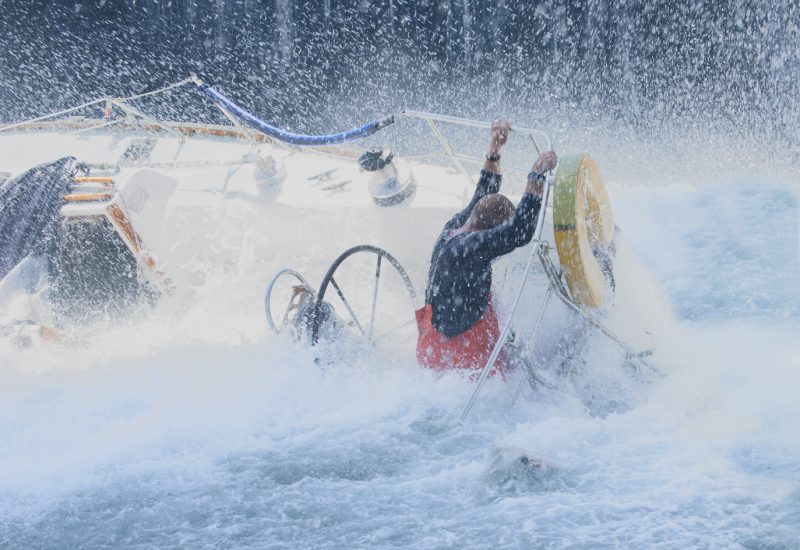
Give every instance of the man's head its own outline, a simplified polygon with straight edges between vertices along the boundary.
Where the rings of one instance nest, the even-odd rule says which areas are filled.
[[[475,206],[466,224],[470,230],[484,230],[493,228],[511,219],[515,211],[513,203],[506,197],[498,193],[492,193],[480,199]]]

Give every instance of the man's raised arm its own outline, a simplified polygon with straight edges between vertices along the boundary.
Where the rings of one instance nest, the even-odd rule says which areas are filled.
[[[467,220],[478,201],[489,193],[498,193],[503,179],[500,173],[500,151],[507,141],[510,130],[510,123],[504,119],[498,119],[492,122],[490,142],[483,168],[471,201],[465,208],[454,216],[445,226],[446,230],[455,229],[462,226]]]

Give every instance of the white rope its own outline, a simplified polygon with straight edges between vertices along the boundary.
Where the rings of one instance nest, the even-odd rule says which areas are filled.
[[[104,102],[108,99],[102,98],[60,111],[52,113],[32,119],[0,127],[0,132],[15,128],[21,126],[66,114],[78,110],[97,104]]]
[[[195,77],[191,77],[152,91],[120,98],[105,97],[87,102],[80,105],[27,120],[0,127],[0,132],[5,131],[32,123],[60,116],[94,105],[109,101],[120,103],[134,100],[162,93],[189,83],[195,82]]]

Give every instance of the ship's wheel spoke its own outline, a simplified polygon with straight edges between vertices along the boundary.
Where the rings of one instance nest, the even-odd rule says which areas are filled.
[[[347,300],[344,295],[340,287],[333,277],[329,280],[336,291],[340,299],[349,313],[352,319],[359,331],[363,336],[367,336],[361,324],[352,308]]]
[[[367,336],[369,340],[372,340],[375,320],[375,316],[378,296],[382,257],[381,255],[377,255],[377,261],[375,275],[375,281],[374,288],[372,305],[371,309],[369,331]]]
[[[401,279],[402,284],[409,297],[412,306],[416,300],[416,294],[408,274],[394,257],[384,250],[370,245],[360,245],[351,248],[342,253],[332,264],[323,279],[316,297],[314,320],[312,327],[312,343],[316,343],[319,338],[321,326],[326,322],[322,313],[325,302],[325,294],[329,286],[333,287],[345,307],[357,330],[368,342],[373,343],[385,335],[391,334],[400,328],[400,326],[390,331],[381,330],[381,336],[376,336],[375,332],[379,326],[377,309],[380,292],[386,293],[386,283],[381,284],[381,276],[386,276],[384,266],[387,261]],[[347,300],[339,284],[334,275],[339,275],[338,269],[346,260],[355,254],[366,254],[376,254],[376,261],[374,269],[374,281],[371,287],[371,302],[369,306],[369,316],[367,324],[362,324],[349,300]],[[358,285],[361,299],[352,302],[360,307],[358,311],[362,313],[367,310],[361,309],[369,304],[369,295],[364,296],[370,285]],[[413,307],[408,308],[413,320]],[[411,321],[402,326],[407,326]]]

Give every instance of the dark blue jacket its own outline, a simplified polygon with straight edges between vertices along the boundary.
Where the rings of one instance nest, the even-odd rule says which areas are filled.
[[[426,302],[432,306],[432,324],[437,331],[449,337],[458,335],[466,331],[482,318],[487,308],[492,281],[491,261],[531,241],[541,205],[541,197],[525,193],[517,206],[514,216],[508,221],[492,229],[474,231],[450,237],[450,232],[464,225],[478,201],[488,194],[499,192],[502,176],[482,170],[474,195],[467,207],[448,221],[434,246],[426,291]]]

